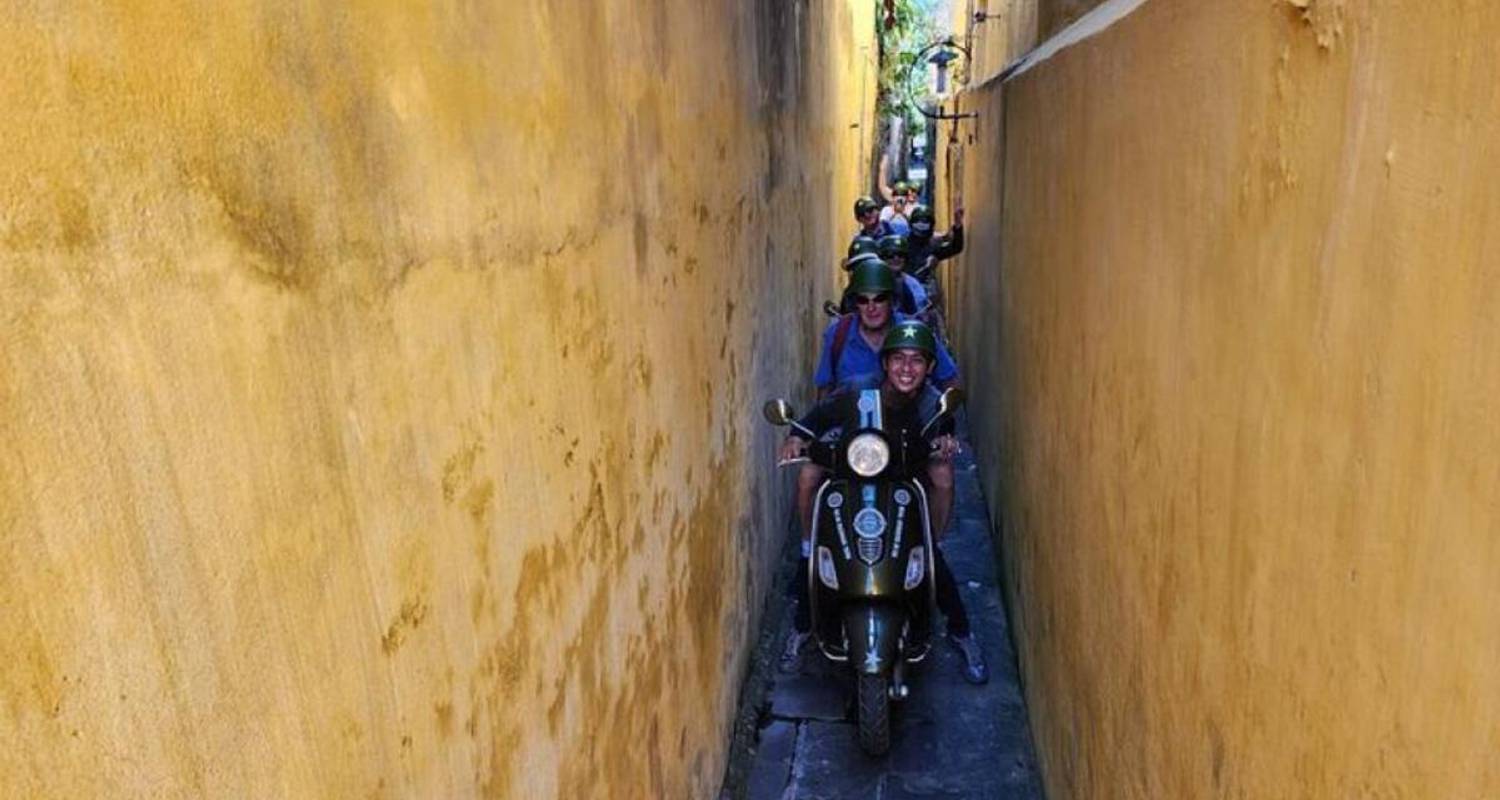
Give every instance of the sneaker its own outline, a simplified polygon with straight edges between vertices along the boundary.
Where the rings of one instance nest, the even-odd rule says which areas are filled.
[[[971,684],[979,685],[986,683],[989,677],[981,646],[975,635],[971,632],[968,636],[961,638],[950,635],[948,639],[952,644],[963,656],[965,663],[962,670],[963,678]]]
[[[809,632],[800,632],[793,630],[788,636],[785,646],[780,658],[779,668],[782,673],[795,673],[801,670],[803,663],[803,658],[806,647],[812,636]]]

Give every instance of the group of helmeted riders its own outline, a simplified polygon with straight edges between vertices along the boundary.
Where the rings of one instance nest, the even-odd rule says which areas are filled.
[[[949,232],[936,233],[932,209],[917,202],[918,186],[900,182],[882,192],[890,202],[884,206],[869,196],[860,197],[852,207],[858,226],[843,264],[848,276],[837,318],[826,327],[814,380],[819,404],[798,421],[803,428],[822,437],[833,435],[859,390],[879,388],[885,419],[902,429],[919,430],[919,420],[930,418],[940,392],[960,382],[958,367],[946,347],[937,265],[964,249],[963,210],[956,208]],[[980,685],[989,679],[980,643],[971,629],[958,587],[939,547],[934,550],[937,606],[946,618],[948,639],[962,656],[964,679]],[[948,525],[954,502],[953,458],[960,450],[949,419],[926,434],[928,455],[925,478],[934,538],[940,538]],[[794,628],[782,653],[780,667],[785,672],[799,671],[812,632],[806,581],[794,581],[795,601]],[[802,536],[803,574],[811,553],[814,496],[826,475],[824,468],[806,462],[798,475],[797,506]],[[790,460],[803,455],[810,441],[794,431],[782,444],[780,458]]]

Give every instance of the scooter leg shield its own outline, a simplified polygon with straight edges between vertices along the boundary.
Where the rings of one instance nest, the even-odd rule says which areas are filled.
[[[872,603],[868,604],[852,604],[846,607],[843,613],[843,620],[849,645],[848,664],[858,672],[870,674],[880,674],[892,669],[898,656],[898,643],[906,617],[905,611],[895,604]]]

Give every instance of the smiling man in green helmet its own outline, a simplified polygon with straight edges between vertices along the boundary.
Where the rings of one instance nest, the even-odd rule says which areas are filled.
[[[954,491],[952,460],[960,448],[950,419],[942,422],[920,443],[922,425],[935,414],[938,391],[928,380],[938,360],[941,346],[925,323],[907,319],[890,326],[882,336],[879,356],[883,374],[879,385],[885,429],[912,443],[909,452],[929,452],[925,478],[933,536],[939,539],[945,531],[953,507]],[[939,608],[947,618],[949,639],[962,655],[964,679],[977,684],[987,682],[988,673],[980,643],[972,632],[957,586],[940,549],[934,550],[934,576]],[[855,414],[850,413],[859,393],[847,391],[819,404],[799,421],[802,428],[822,437],[833,432]],[[804,580],[793,583],[797,596],[794,628],[782,656],[782,669],[790,672],[800,667],[802,651],[809,640],[811,626]],[[803,512],[804,559],[810,555],[811,513],[811,491],[804,507],[801,489],[814,489],[824,480],[823,468],[808,464],[799,478],[799,511]],[[794,432],[784,441],[780,454],[782,461],[800,457],[810,442]]]

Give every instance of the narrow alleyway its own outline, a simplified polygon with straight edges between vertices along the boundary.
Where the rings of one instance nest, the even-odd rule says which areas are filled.
[[[783,603],[768,621],[741,717],[754,732],[743,731],[737,742],[722,800],[814,800],[936,798],[947,800],[1038,800],[1042,797],[1027,716],[997,579],[988,518],[968,441],[958,463],[956,514],[942,547],[959,583],[974,626],[983,641],[992,676],[988,684],[974,687],[961,678],[958,653],[943,641],[913,676],[910,698],[896,708],[892,750],[885,758],[872,758],[859,751],[853,726],[851,684],[839,666],[811,654],[799,675],[777,673],[776,659],[790,627],[790,608]],[[789,552],[784,575],[794,568]]]

